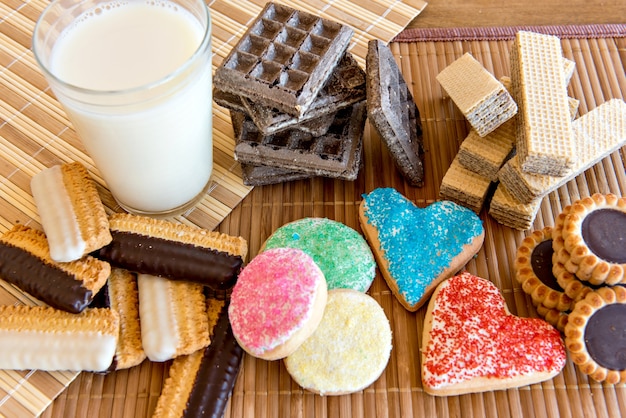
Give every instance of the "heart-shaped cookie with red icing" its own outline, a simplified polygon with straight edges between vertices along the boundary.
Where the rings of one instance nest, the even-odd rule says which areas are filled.
[[[492,282],[465,272],[442,282],[433,293],[426,314],[422,342],[422,382],[426,393],[444,396],[512,388],[540,382],[556,376],[564,367],[566,360],[565,346],[559,332],[547,322],[538,318],[524,318],[511,315],[499,290]]]

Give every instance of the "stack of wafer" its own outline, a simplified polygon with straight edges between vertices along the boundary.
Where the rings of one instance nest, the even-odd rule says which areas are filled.
[[[241,163],[244,183],[248,185],[259,185],[315,176],[320,176],[350,180],[355,180],[361,167],[362,135],[366,117],[365,98],[365,73],[346,49],[354,31],[348,26],[279,4],[269,2],[216,71],[214,79],[214,98],[216,103],[230,109],[236,138],[235,158]]]
[[[497,80],[477,61],[468,52],[441,72],[436,78],[467,119],[471,126],[470,132],[463,142],[458,153],[443,178],[440,189],[440,197],[465,206],[477,213],[481,211],[493,182],[497,181],[497,173],[514,148],[515,142],[516,123],[514,117],[517,111],[517,106],[508,92],[506,84]],[[475,115],[480,114],[480,118]]]
[[[567,96],[567,86],[574,72],[575,63],[563,57],[559,39],[552,36],[522,31],[517,34],[511,57],[511,78],[503,77],[500,81],[511,93],[519,108],[519,113],[482,138],[473,127],[442,181],[439,197],[453,200],[479,213],[486,199],[490,200],[489,214],[500,223],[519,230],[529,229],[534,221],[543,197],[626,144],[626,103],[618,99],[610,100],[576,120],[579,101]],[[459,74],[465,81],[465,86],[473,86],[479,79]],[[489,197],[490,185],[495,185],[493,195]],[[461,60],[467,60],[467,53]]]

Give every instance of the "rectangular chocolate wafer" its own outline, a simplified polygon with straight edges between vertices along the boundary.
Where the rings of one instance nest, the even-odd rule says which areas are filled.
[[[362,135],[366,118],[364,101],[338,111],[332,124],[326,134],[316,137],[296,129],[289,130],[268,136],[262,135],[250,119],[244,120],[236,140],[235,156],[238,161],[245,164],[276,167],[308,173],[312,175],[351,180],[355,180],[360,169],[362,150]]]
[[[214,84],[217,89],[245,97],[259,104],[299,117],[308,110],[346,50],[353,33],[353,29],[339,23],[277,3],[269,2],[264,8],[215,72]]]
[[[573,135],[561,44],[558,37],[525,31],[521,31],[516,34],[511,53],[511,78],[513,95],[519,107],[518,124],[517,154],[523,170],[530,173],[559,176],[563,176],[575,165],[577,156],[574,148]]]

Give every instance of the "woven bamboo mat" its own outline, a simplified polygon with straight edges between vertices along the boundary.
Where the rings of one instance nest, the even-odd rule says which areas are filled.
[[[443,398],[432,397],[423,392],[420,381],[419,346],[425,309],[411,314],[399,305],[379,275],[369,293],[380,302],[392,324],[394,343],[391,360],[380,379],[362,392],[343,397],[321,397],[303,391],[290,378],[281,362],[266,362],[246,356],[225,416],[238,417],[348,417],[352,418],[419,417],[611,417],[626,416],[626,385],[611,386],[588,380],[569,360],[562,374],[547,382],[504,391]],[[437,199],[440,181],[468,131],[467,125],[454,106],[445,99],[434,78],[438,72],[468,50],[497,76],[508,74],[510,40],[413,41],[392,44],[392,49],[413,92],[421,113],[426,143],[426,172],[428,177],[424,188],[414,188],[407,185],[397,173],[389,156],[377,137],[367,128],[365,135],[365,167],[356,182],[314,179],[256,188],[218,225],[222,232],[242,235],[249,240],[251,256],[255,255],[263,242],[275,229],[289,221],[309,216],[329,217],[358,229],[357,209],[363,193],[382,186],[393,186],[422,207]],[[167,367],[147,362],[136,368],[106,376],[81,374],[44,413],[43,417],[88,416],[87,411],[99,411],[99,416],[148,416],[160,392],[162,381],[167,374]],[[581,100],[580,114],[584,113],[610,98],[625,98],[626,33],[602,38],[569,38],[562,41],[565,55],[576,62],[577,70],[569,87],[571,95]],[[535,318],[536,311],[513,277],[512,262],[517,246],[528,232],[515,231],[497,224],[483,210],[481,214],[486,230],[485,244],[476,257],[467,265],[468,271],[494,281],[502,291],[512,313]],[[624,195],[626,187],[624,152],[623,148],[545,198],[532,229],[552,224],[562,207],[581,197],[596,192],[612,192]]]
[[[52,95],[36,65],[30,49],[31,37],[35,21],[48,2],[43,0],[0,0],[0,232],[4,232],[17,222],[38,226],[38,217],[30,192],[29,179],[43,168],[63,162],[80,161],[88,167],[99,185],[103,200],[110,212],[121,210],[112,198],[91,160],[86,154],[64,113]],[[132,417],[149,416],[159,395],[168,364],[152,364],[147,362],[139,367],[105,376],[82,375],[45,414],[56,416],[92,416],[98,412],[101,416]],[[427,4],[420,0],[379,0],[344,1],[320,0],[316,1],[282,1],[282,3],[348,24],[356,30],[350,49],[363,63],[368,40],[374,37],[388,41],[400,32]],[[242,184],[239,165],[233,159],[234,140],[228,112],[217,106],[214,110],[214,173],[210,191],[197,207],[175,220],[214,230],[252,189]],[[38,416],[77,377],[78,373],[9,372],[0,370],[0,416],[19,417]],[[218,65],[264,6],[265,0],[237,1],[215,0],[207,2],[212,11],[214,67]],[[35,304],[40,303],[0,280],[0,304]],[[242,224],[232,233],[249,237],[250,224]]]

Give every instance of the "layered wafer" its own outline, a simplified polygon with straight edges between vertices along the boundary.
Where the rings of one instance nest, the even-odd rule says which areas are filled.
[[[457,154],[443,178],[440,187],[439,195],[441,199],[454,201],[454,202],[466,207],[478,214],[481,210],[490,189],[491,184],[491,180],[464,167],[460,162]]]
[[[372,40],[368,43],[367,66],[367,108],[368,118],[389,150],[397,167],[405,178],[414,186],[419,186],[423,184],[424,171],[423,160],[424,150],[421,123],[419,111],[390,49],[379,40]]]
[[[528,230],[532,225],[541,205],[541,198],[528,203],[523,203],[514,198],[503,184],[499,183],[491,199],[489,207],[489,215],[501,224],[519,230]]]
[[[329,126],[333,119],[332,115],[341,109],[362,101],[366,99],[365,80],[365,73],[350,53],[345,53],[335,69],[316,97],[308,111],[298,118],[271,108],[265,107],[245,97],[240,98],[249,116],[264,135],[268,135],[286,129],[297,126],[310,133],[318,136],[324,133]]]
[[[111,215],[109,222],[113,239],[111,243],[98,251],[98,256],[114,265],[134,272],[166,277],[170,279],[196,282],[220,291],[227,291],[234,285],[239,271],[247,254],[247,242],[243,238],[163,220],[121,213]]]
[[[354,31],[346,25],[276,3],[268,2],[246,32],[217,69],[214,78],[214,85],[218,89],[248,98],[254,102],[299,117],[308,110],[346,50]]]
[[[136,275],[126,270],[113,268],[106,284],[89,305],[89,309],[96,308],[105,308],[113,310],[119,315],[120,324],[118,342],[114,358],[110,370],[117,370],[126,369],[140,364],[146,357],[141,340],[141,335],[137,281]]]
[[[494,182],[498,180],[498,172],[502,166],[512,155],[514,151],[516,139],[515,124],[515,119],[512,118],[490,133],[482,137],[474,130],[472,129],[461,144],[457,155],[458,161],[465,168],[477,174]]]
[[[31,191],[41,219],[41,223],[47,237],[50,251],[50,257],[55,261],[66,262],[75,260],[108,244],[111,240],[108,224],[108,219],[94,182],[87,170],[82,164],[76,162],[69,164],[58,165],[42,170],[31,179]]]
[[[182,356],[175,358],[169,369],[169,375],[164,384],[153,415],[156,418],[172,418],[198,416],[219,418],[223,416],[226,405],[231,394],[240,368],[243,352],[233,335],[228,318],[227,302],[208,299],[209,322],[211,343],[207,348],[195,352],[187,356]]]
[[[578,156],[576,163],[562,176],[539,175],[526,172],[520,158],[519,154],[507,161],[498,174],[499,179],[516,199],[524,203],[529,203],[553,191],[574,178],[626,144],[626,102],[620,99],[611,99],[572,122],[573,132],[573,154]]]
[[[519,107],[518,126],[517,153],[522,170],[531,173],[556,176],[563,176],[575,165],[578,154],[575,152],[568,99],[561,44],[558,37],[525,31],[519,31],[513,44],[511,54],[511,79],[513,96]]]
[[[116,349],[119,332],[119,317],[116,311],[108,309],[89,309],[79,314],[74,314],[48,307],[34,306],[0,306],[0,369],[15,370],[27,370],[34,369],[50,371],[60,370],[83,371],[104,371],[110,368]]]
[[[50,256],[48,242],[44,233],[30,227],[17,224],[0,238],[0,278],[18,287],[43,302],[55,308],[73,313],[79,313],[85,309],[104,285],[111,271],[109,263],[87,256],[75,261],[63,263],[53,261]]]
[[[517,113],[517,104],[501,82],[499,81],[488,71],[469,53],[466,53],[442,70],[437,76],[437,80],[476,132],[481,136],[488,134]]]
[[[206,312],[206,301],[201,284],[170,280],[166,278],[143,274],[139,274],[137,278],[139,294],[139,312],[141,324],[141,337],[143,348],[147,356],[151,361],[160,362],[169,360],[181,355],[190,354],[207,346],[209,342],[208,318]]]
[[[238,131],[239,135],[236,139],[235,156],[238,161],[245,164],[271,166],[308,173],[312,175],[351,180],[355,180],[361,167],[362,147],[362,137],[366,116],[365,102],[364,101],[337,112],[331,126],[324,135],[316,137],[297,129],[292,129],[268,136],[264,136],[250,119],[245,119]]]

